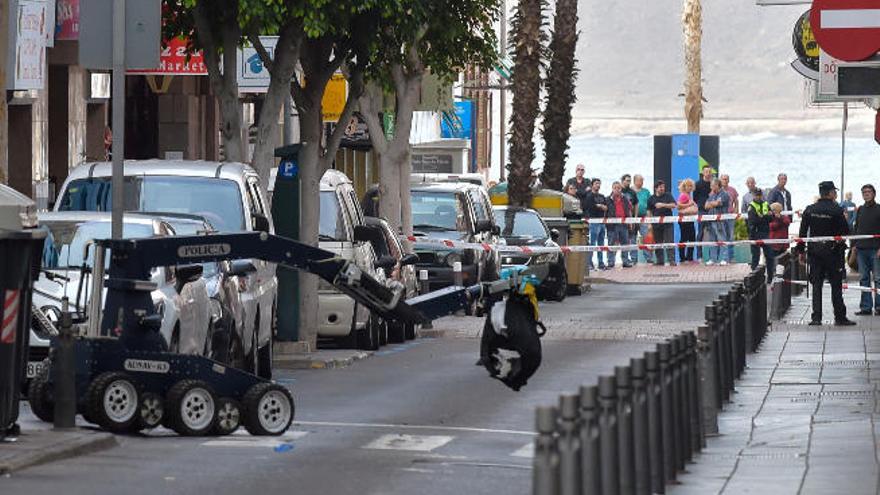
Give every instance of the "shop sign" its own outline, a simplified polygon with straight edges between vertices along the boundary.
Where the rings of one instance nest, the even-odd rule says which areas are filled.
[[[56,12],[55,35],[55,40],[77,40],[79,37],[79,24],[80,20],[79,15],[80,9],[79,0],[56,0]]]
[[[187,52],[187,38],[179,37],[168,41],[164,44],[160,53],[160,58],[159,65],[156,69],[136,70],[128,70],[127,73],[132,74],[155,75],[182,75],[203,76],[208,74],[206,65],[201,51],[190,53]]]

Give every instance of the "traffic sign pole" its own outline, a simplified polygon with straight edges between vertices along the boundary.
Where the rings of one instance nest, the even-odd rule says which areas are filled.
[[[112,175],[111,183],[112,189],[111,235],[113,239],[121,239],[123,234],[124,168],[125,103],[125,27],[126,17],[125,12],[126,0],[114,0],[113,7],[113,53],[112,86]]]

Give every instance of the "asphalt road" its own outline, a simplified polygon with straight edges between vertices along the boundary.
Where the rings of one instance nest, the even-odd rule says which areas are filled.
[[[260,493],[397,494],[530,493],[533,419],[535,406],[555,403],[560,393],[571,392],[649,348],[652,341],[547,340],[544,349],[544,365],[521,392],[512,392],[474,365],[478,352],[477,340],[442,338],[389,346],[370,358],[343,369],[282,372],[279,381],[292,388],[297,404],[297,422],[282,438],[252,437],[245,434],[213,438],[181,438],[161,428],[146,436],[121,436],[119,448],[32,468],[0,480],[0,492],[35,494],[75,493],[104,494],[209,493],[213,495]],[[544,306],[547,317],[562,318],[567,314],[587,312],[597,320],[616,318],[624,311],[630,319],[691,320],[695,315],[681,307],[700,308],[724,287],[704,285],[676,287],[675,298],[653,286],[600,285],[591,295]],[[32,419],[24,421],[23,428],[36,427]]]

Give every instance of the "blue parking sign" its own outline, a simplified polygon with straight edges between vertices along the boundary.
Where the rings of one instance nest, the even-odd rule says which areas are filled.
[[[297,160],[289,159],[285,159],[280,162],[277,177],[287,179],[293,179],[297,177],[299,172]]]

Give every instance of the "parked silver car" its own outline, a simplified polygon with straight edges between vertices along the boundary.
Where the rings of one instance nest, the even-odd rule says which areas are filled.
[[[264,231],[273,232],[271,215],[256,172],[250,166],[240,163],[175,160],[156,160],[130,161],[125,161],[125,210],[130,211],[181,213],[204,217],[218,232]],[[241,299],[244,310],[242,349],[246,356],[248,368],[264,378],[271,378],[272,338],[277,292],[277,283],[274,264],[255,259],[250,261],[254,271],[240,276]],[[84,164],[72,170],[59,192],[59,199],[55,205],[56,211],[111,211],[111,164],[106,162]]]
[[[49,231],[44,247],[41,274],[34,284],[33,305],[55,322],[59,320],[62,298],[66,296],[72,305],[72,310],[83,315],[91,296],[88,291],[91,284],[85,283],[94,265],[94,247],[88,248],[94,239],[110,238],[111,222],[109,213],[83,212],[39,213],[39,225]],[[173,267],[158,267],[151,272],[151,280],[157,287],[151,294],[156,310],[162,317],[160,332],[171,349],[181,353],[203,355],[208,347],[211,316],[207,288],[199,270],[188,270],[182,274]],[[141,215],[125,215],[122,234],[127,238],[141,238],[174,235],[173,227],[159,218]],[[49,336],[41,325],[33,324],[31,330],[31,346],[28,359],[27,378],[32,378],[41,371],[42,362],[48,354]]]

